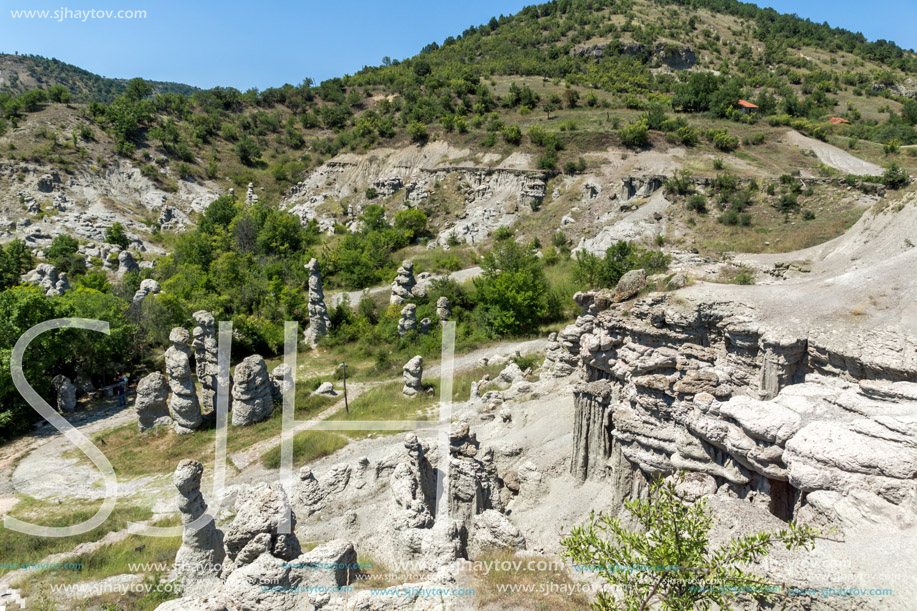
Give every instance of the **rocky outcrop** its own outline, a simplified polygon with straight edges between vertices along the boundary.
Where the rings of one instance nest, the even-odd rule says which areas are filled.
[[[265,361],[260,355],[253,355],[246,358],[236,366],[232,394],[232,425],[237,426],[247,426],[263,420],[269,417],[273,410],[273,401],[272,386]]]
[[[182,538],[182,544],[175,557],[176,571],[181,575],[192,577],[210,576],[216,578],[220,575],[225,554],[223,544],[223,533],[216,527],[212,516],[207,515],[207,506],[200,489],[203,467],[199,461],[185,459],[179,463],[174,474],[173,481],[179,493],[179,507],[184,528]],[[191,523],[205,515],[203,526],[192,528]]]
[[[70,413],[74,411],[76,407],[76,390],[70,379],[62,375],[57,375],[52,379],[51,384],[55,394],[56,404],[57,410],[62,413]]]
[[[157,294],[161,293],[161,286],[156,280],[150,279],[144,279],[141,283],[139,288],[135,293],[132,299],[132,304],[139,304],[143,302],[148,295]]]
[[[452,316],[450,300],[444,296],[438,298],[436,305],[436,313],[440,322],[448,321]]]
[[[593,331],[594,316],[590,314],[585,314],[578,317],[574,323],[569,325],[559,332],[550,334],[546,352],[546,356],[542,368],[546,377],[566,377],[572,375],[580,365],[580,340],[583,336]],[[577,296],[582,296],[578,292]]]
[[[403,377],[404,385],[402,391],[403,395],[409,397],[413,397],[423,392],[422,378],[423,366],[423,361],[422,356],[418,355],[407,362],[403,368]]]
[[[525,538],[516,526],[503,514],[490,508],[473,517],[468,539],[468,555],[472,558],[482,558],[486,553],[496,551],[503,552],[524,550],[526,546]]]
[[[124,276],[129,273],[139,271],[139,266],[133,256],[129,251],[121,251],[118,255],[118,267],[116,273],[118,279],[123,279]]]
[[[620,201],[626,201],[636,198],[647,198],[658,190],[663,187],[665,179],[664,175],[640,175],[623,177],[621,191],[619,197]]]
[[[174,422],[174,430],[180,434],[188,434],[200,427],[202,420],[200,405],[191,371],[189,342],[191,336],[185,328],[177,327],[172,330],[169,340],[173,343],[165,352],[165,362],[169,385],[172,394],[169,404],[170,414]]]
[[[832,523],[882,519],[901,526],[915,510],[913,479],[917,474],[917,385],[906,380],[917,372],[891,369],[885,361],[870,362],[861,349],[856,366],[837,371],[847,356],[825,353],[825,347],[807,338],[781,334],[755,321],[750,311],[731,303],[675,299],[655,294],[635,302],[628,310],[622,303],[595,314],[593,329],[580,337],[581,368],[585,381],[576,388],[574,442],[571,471],[578,479],[605,478],[612,480],[615,504],[644,491],[651,476],[684,470],[709,476],[717,488],[726,487],[739,497],[760,505],[782,520],[801,518]],[[578,295],[580,304],[607,303],[603,295]]]
[[[416,317],[416,305],[409,303],[402,308],[397,328],[399,336],[403,336],[412,331],[417,331],[418,327]]]
[[[232,523],[224,532],[226,559],[222,576],[224,580],[241,567],[252,564],[262,555],[268,555],[281,560],[291,561],[301,554],[300,544],[295,534],[296,517],[292,510],[285,492],[279,483],[271,485],[261,483],[251,486],[243,486],[237,497],[236,504],[237,513]],[[280,532],[287,519],[289,519],[289,535]]]
[[[203,412],[209,413],[215,411],[215,404],[218,380],[218,344],[214,329],[215,321],[213,315],[206,311],[202,310],[196,312],[191,316],[198,325],[192,330],[193,340],[191,346],[194,353],[196,374],[201,387],[200,403]]]
[[[24,276],[23,280],[28,283],[34,284],[45,290],[47,296],[51,297],[62,295],[71,288],[66,273],[58,271],[54,265],[44,263],[38,265],[35,269]]]
[[[159,425],[168,425],[172,422],[168,406],[169,386],[167,379],[159,372],[154,372],[141,379],[137,386],[137,394],[135,402],[135,410],[137,414],[139,431],[143,432]]]
[[[425,297],[426,293],[416,282],[413,272],[413,263],[409,260],[403,262],[397,271],[397,274],[391,286],[390,304],[400,305],[409,299]]]
[[[308,300],[309,326],[304,333],[304,341],[311,345],[315,346],[319,338],[327,334],[331,325],[324,299],[321,275],[316,258],[312,258],[306,266],[309,271],[308,290]]]

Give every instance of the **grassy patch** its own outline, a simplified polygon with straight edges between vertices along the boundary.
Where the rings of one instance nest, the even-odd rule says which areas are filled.
[[[149,519],[152,514],[149,508],[133,506],[116,506],[111,515],[100,526],[89,532],[69,537],[38,537],[14,531],[6,528],[0,529],[0,557],[5,563],[20,564],[39,562],[48,555],[70,551],[78,544],[88,542],[97,541],[110,532],[118,531],[127,527],[128,522],[137,522]],[[85,502],[69,499],[60,503],[43,501],[28,497],[20,501],[9,514],[21,520],[43,526],[63,527],[74,525],[89,519],[97,512],[103,501]],[[41,574],[68,573],[72,571],[48,571]],[[10,570],[0,567],[0,575]]]
[[[331,454],[347,445],[348,441],[343,435],[329,431],[305,431],[295,435],[293,439],[293,462],[294,468]],[[262,465],[269,469],[279,469],[281,457],[281,446],[277,445],[263,454],[261,458]]]
[[[425,420],[429,418],[428,409],[438,400],[439,380],[433,380],[432,383],[426,380],[424,386],[433,389],[433,394],[421,394],[413,398],[405,397],[401,392],[403,385],[400,381],[378,385],[366,391],[350,403],[349,413],[342,410],[334,414],[329,420],[370,420],[374,421],[397,420]],[[367,436],[367,431],[347,431],[343,434],[353,438],[362,438]],[[384,435],[389,432],[379,432]]]
[[[207,464],[213,461],[215,429],[202,430],[190,435],[179,436],[162,427],[143,433],[138,432],[136,424],[131,423],[96,434],[92,441],[101,445],[118,476],[138,476],[171,472],[179,461],[186,458],[193,458]],[[266,420],[247,427],[235,427],[230,424],[227,436],[227,449],[231,453],[241,450],[261,441],[280,435],[282,426],[282,405],[277,404],[270,418]],[[305,420],[313,417],[340,399],[311,395],[311,383],[307,380],[297,385],[295,408],[295,420]],[[73,450],[70,455],[87,460],[78,450]]]
[[[575,584],[566,571],[557,569],[533,570],[502,570],[496,562],[518,562],[521,567],[528,567],[533,559],[537,567],[537,558],[530,556],[520,556],[506,552],[493,552],[478,560],[494,562],[492,570],[486,575],[476,573],[473,580],[477,604],[488,609],[521,609],[543,611],[572,611],[588,608],[590,603],[589,597],[578,591],[574,590]],[[518,585],[520,591],[499,591],[503,586],[508,590]],[[520,590],[533,586],[533,592],[524,592]],[[545,562],[549,567],[553,563],[545,557]]]

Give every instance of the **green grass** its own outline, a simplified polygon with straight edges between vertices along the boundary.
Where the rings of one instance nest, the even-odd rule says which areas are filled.
[[[348,440],[343,435],[330,431],[305,431],[295,435],[293,439],[293,461],[294,467],[299,467],[312,461],[332,454],[348,444]],[[276,469],[280,468],[281,452],[281,446],[277,445],[266,452],[261,456],[261,462],[264,467],[270,469]]]
[[[551,559],[528,556],[521,556],[505,551],[492,551],[479,560],[486,562],[494,562],[493,567],[487,575],[476,572],[472,578],[477,604],[483,608],[498,610],[520,609],[552,611],[571,611],[589,608],[589,596],[580,591],[573,590],[575,583],[567,571],[553,567]],[[510,566],[503,561],[517,562],[524,568],[534,559],[536,568],[540,560],[545,561],[543,566],[552,567],[539,570],[503,570],[500,566]],[[510,592],[508,588],[517,585],[523,588],[534,586],[534,592]],[[507,590],[501,592],[497,587],[501,587]],[[545,591],[538,591],[541,586]]]
[[[21,564],[40,561],[48,555],[70,551],[78,544],[88,542],[97,541],[110,532],[118,531],[126,528],[128,523],[147,520],[153,515],[148,507],[116,505],[111,515],[100,526],[86,533],[69,537],[38,537],[4,528],[0,529],[0,557],[6,563],[16,563]],[[71,499],[49,502],[27,497],[21,500],[9,514],[21,520],[43,526],[65,527],[75,525],[91,518],[98,510],[103,501],[87,502]],[[44,575],[59,573],[68,573],[72,571],[47,571]],[[0,574],[6,573],[9,569],[0,568]]]
[[[190,435],[179,436],[163,426],[141,434],[134,422],[96,434],[92,440],[102,448],[117,474],[121,476],[139,476],[171,472],[180,460],[190,457],[209,465],[213,461],[215,429],[202,430]],[[263,440],[279,436],[282,428],[282,407],[277,403],[270,419],[245,427],[236,427],[229,425],[227,435],[227,451],[231,453],[244,449]],[[340,399],[311,395],[312,383],[308,380],[296,385],[295,420],[305,420],[313,417]],[[88,460],[80,451],[74,450],[66,455]]]

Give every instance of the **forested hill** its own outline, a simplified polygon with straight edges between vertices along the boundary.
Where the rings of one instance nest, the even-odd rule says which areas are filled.
[[[32,89],[46,89],[58,85],[67,87],[73,102],[110,102],[123,94],[127,87],[128,79],[105,78],[73,65],[54,59],[50,59],[35,55],[0,54],[0,93],[19,94]],[[176,93],[189,95],[198,88],[178,83],[159,82],[150,82],[154,91],[160,93]]]

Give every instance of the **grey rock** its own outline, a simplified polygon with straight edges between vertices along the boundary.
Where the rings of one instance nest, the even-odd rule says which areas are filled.
[[[401,316],[398,325],[398,332],[401,337],[411,331],[416,331],[418,328],[416,317],[416,305],[408,303],[401,311]]]
[[[402,392],[405,396],[412,397],[423,392],[422,378],[423,368],[423,361],[422,356],[418,355],[407,362],[403,368],[403,378],[404,384]]]
[[[195,312],[192,317],[198,325],[192,330],[193,340],[191,344],[194,354],[196,374],[201,386],[201,395],[200,399],[202,411],[209,413],[214,411],[217,391],[219,370],[218,361],[218,341],[215,334],[215,321],[213,315],[209,312],[203,310]]]
[[[213,518],[206,513],[207,507],[200,489],[203,467],[201,462],[185,459],[179,463],[174,474],[173,481],[179,493],[179,509],[184,527],[181,546],[176,555],[175,561],[176,571],[182,575],[196,577],[206,576],[219,577],[225,554],[223,546],[223,534],[215,525]],[[205,515],[205,524],[199,528],[192,528],[190,523]]]
[[[304,340],[314,347],[319,338],[327,334],[331,326],[324,299],[321,276],[317,260],[313,257],[305,267],[309,270],[308,293],[309,328],[304,332]]]
[[[279,364],[271,373],[271,391],[272,397],[275,403],[282,402],[284,393],[294,388],[293,382],[289,375],[292,369],[286,364]]]
[[[53,378],[51,383],[55,393],[56,403],[57,410],[62,413],[70,413],[74,411],[76,407],[76,390],[70,379],[62,375],[58,375]]]
[[[175,431],[180,434],[187,434],[200,427],[202,421],[200,405],[191,371],[189,342],[191,337],[186,329],[179,327],[173,329],[170,335],[171,346],[165,351],[165,362],[169,385],[172,394],[169,405],[170,414],[174,422]]]
[[[236,366],[232,394],[232,425],[237,426],[247,426],[265,419],[270,416],[273,410],[273,399],[271,382],[264,359],[259,355],[253,355],[248,357]]]
[[[641,269],[632,270],[624,274],[619,280],[615,289],[614,300],[616,302],[625,301],[630,299],[637,295],[641,290],[647,286],[647,276],[645,270]]]
[[[436,305],[436,313],[438,318],[441,322],[449,320],[452,316],[450,300],[444,296],[438,298]]]
[[[323,382],[314,392],[314,394],[326,396],[331,397],[338,396],[338,393],[334,389],[333,382]]]
[[[147,296],[153,294],[157,294],[161,292],[161,286],[156,280],[150,279],[144,279],[141,283],[139,288],[135,293],[132,299],[132,304],[137,304],[142,303]]]
[[[139,430],[142,432],[159,425],[167,425],[171,423],[171,418],[168,405],[169,385],[167,379],[159,372],[154,372],[141,379],[137,386],[137,394],[135,402],[135,410],[137,414]]]
[[[299,542],[295,534],[296,519],[286,495],[279,483],[272,485],[260,483],[252,486],[243,486],[237,497],[236,504],[237,513],[233,521],[224,532],[224,540],[226,555],[222,577],[226,578],[240,567],[253,562],[264,553],[283,560],[292,560],[301,554]],[[281,525],[289,523],[290,534],[280,533]]]
[[[526,542],[524,537],[517,527],[503,514],[493,509],[488,509],[473,517],[468,537],[468,555],[471,560],[483,557],[488,551],[517,551],[526,549]]]

